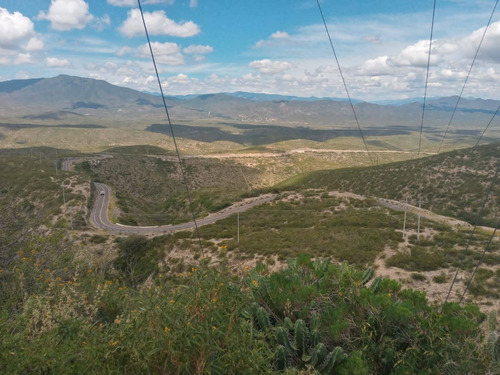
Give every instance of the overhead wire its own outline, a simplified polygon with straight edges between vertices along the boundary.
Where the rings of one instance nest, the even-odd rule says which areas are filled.
[[[481,38],[470,67],[468,73],[466,77],[459,96],[457,100],[453,111],[445,131],[442,137],[437,153],[440,153],[441,149],[443,145],[447,135],[460,101],[462,97],[469,78],[480,50],[485,37],[487,31],[490,25],[497,6],[499,1],[500,0],[496,0],[495,4],[491,13],[487,24]],[[498,108],[497,111],[498,113]]]
[[[344,87],[353,115],[366,150],[371,164],[374,165],[374,161],[373,160],[370,152],[368,148],[367,143],[359,122],[354,106],[352,99],[350,95],[344,75],[338,58],[336,53],[330,33],[321,7],[319,0],[317,0],[317,5],[322,18],[323,23],[329,40],[332,51],[334,55],[335,59]]]
[[[172,123],[170,117],[163,90],[153,50],[143,12],[141,1],[137,0],[149,48],[157,79],[158,84],[163,102],[164,107],[166,116],[175,148],[178,161],[189,204],[189,208],[191,213],[195,228],[195,230],[198,240],[200,249],[203,256],[204,256],[204,250],[197,222],[191,195],[188,182],[186,173],[183,166]]]
[[[432,16],[431,29],[429,43],[428,55],[427,64],[424,94],[422,111],[419,142],[417,158],[420,158],[421,145],[422,141],[423,130],[425,113],[426,102],[428,86],[429,72],[430,68],[431,54],[433,37],[434,25],[436,5],[436,0],[434,0],[433,5],[433,11]]]
[[[491,236],[490,237],[487,245],[484,249],[479,260],[478,261],[470,278],[462,295],[460,299],[460,303],[462,302],[470,286],[479,267],[482,262],[483,259],[485,254],[488,250],[497,231],[500,224],[500,220],[498,220],[498,221]]]
[[[490,126],[496,116],[500,110],[500,104],[499,104],[495,112],[488,123],[485,128],[480,135],[474,145],[473,150],[474,150],[478,147],[479,143]]]
[[[465,249],[465,253],[467,253],[479,223],[481,217],[490,195],[496,182],[497,177],[499,173],[500,167],[500,158],[499,158],[497,167],[495,173],[488,189],[484,200],[480,209],[476,215],[475,219],[475,223],[472,231],[470,235]],[[445,300],[443,304],[443,309],[448,300],[454,285],[456,281],[463,262],[463,258],[459,263],[456,270],[455,274],[449,289]]]

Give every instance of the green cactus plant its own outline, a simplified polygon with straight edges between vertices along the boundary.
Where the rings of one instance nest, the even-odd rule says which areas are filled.
[[[446,363],[445,364],[443,367],[443,374],[446,375],[459,375],[459,371],[457,366],[455,363],[455,362],[450,361]]]
[[[381,279],[382,281],[381,277],[376,277],[373,281],[371,285],[370,284],[370,289],[375,293],[377,293],[379,291],[380,287]]]
[[[276,368],[280,371],[284,370],[288,365],[288,354],[286,348],[282,345],[278,345],[276,351],[275,358],[275,362]]]
[[[284,347],[287,351],[289,355],[293,355],[296,351],[296,349],[290,342],[287,329],[283,327],[278,327],[277,330],[276,334],[278,343]]]
[[[264,330],[270,328],[271,326],[269,315],[267,311],[262,307],[260,307],[256,310],[255,317],[256,315],[256,320],[259,327]]]
[[[336,347],[333,351],[329,353],[319,368],[320,373],[323,374],[330,374],[332,373],[334,369],[336,364],[340,363],[344,358],[345,360],[345,354],[343,353],[343,349],[340,347]]]
[[[327,349],[325,345],[321,343],[318,343],[313,350],[311,357],[310,362],[313,367],[324,362],[327,354]]]
[[[297,349],[298,355],[301,356],[306,353],[307,347],[308,335],[309,333],[305,323],[302,319],[298,319],[295,324],[294,330],[295,342],[295,346]]]
[[[288,330],[292,330],[294,327],[294,325],[290,318],[286,317],[285,317],[284,321],[284,325]]]
[[[366,285],[373,277],[374,273],[374,271],[372,268],[368,268],[364,273],[362,279],[362,285]]]

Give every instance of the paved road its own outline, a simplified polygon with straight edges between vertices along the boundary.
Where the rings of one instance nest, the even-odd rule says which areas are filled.
[[[172,225],[173,224],[158,226],[146,226],[142,227],[117,224],[110,222],[107,214],[108,210],[111,193],[111,188],[104,184],[95,182],[95,185],[98,192],[98,196],[91,214],[91,223],[101,229],[115,233],[132,234],[154,234],[167,233],[176,231],[193,229],[195,227],[194,222],[190,222]],[[217,221],[239,212],[243,212],[255,206],[270,202],[275,199],[276,194],[266,194],[258,197],[250,198],[246,199],[241,202],[236,203],[220,211],[209,215],[203,218],[196,220],[197,226],[201,226],[215,223]]]

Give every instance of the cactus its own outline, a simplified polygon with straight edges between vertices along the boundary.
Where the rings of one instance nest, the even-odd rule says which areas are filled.
[[[493,356],[493,360],[497,363],[495,364],[500,364],[500,337],[498,337],[494,345]]]
[[[294,328],[294,324],[293,323],[290,319],[291,318],[285,317],[284,321],[284,325],[288,330],[292,330]]]
[[[381,281],[381,277],[376,277],[373,281],[370,287],[373,292],[376,293],[379,291]]]
[[[276,368],[280,371],[284,370],[288,365],[288,354],[286,348],[282,345],[278,345],[276,352],[275,358]]]
[[[366,285],[373,277],[374,273],[374,271],[372,268],[368,268],[364,273],[362,279],[362,285]]]
[[[496,330],[497,322],[497,316],[496,311],[492,311],[489,315],[488,318],[489,328],[490,332]]]
[[[288,335],[288,331],[283,327],[278,327],[277,332],[277,339],[278,343],[284,347],[289,355],[294,354],[296,350],[296,349],[290,342]]]
[[[313,350],[311,357],[310,362],[312,366],[316,366],[318,364],[323,363],[327,354],[327,350],[324,344],[320,343],[318,344],[317,344]]]
[[[443,367],[443,374],[446,375],[458,375],[459,373],[459,371],[455,362],[449,361]]]
[[[304,321],[302,319],[298,319],[295,324],[294,330],[295,338],[295,345],[297,349],[299,357],[300,356],[301,356],[305,353],[306,353],[307,348],[308,330],[306,326]]]
[[[333,351],[329,353],[321,365],[319,369],[320,373],[323,374],[331,374],[336,364],[340,363],[345,357],[345,353],[344,355],[343,350],[341,347],[336,347]]]
[[[317,258],[313,264],[314,270],[317,275],[322,275],[328,270],[329,262],[330,264],[330,259],[328,258],[326,258],[322,261],[318,259]]]
[[[264,330],[270,328],[271,326],[269,316],[267,312],[263,307],[259,307],[256,311],[256,320],[260,328]]]

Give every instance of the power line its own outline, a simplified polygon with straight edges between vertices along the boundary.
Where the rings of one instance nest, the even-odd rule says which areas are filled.
[[[474,226],[468,241],[465,250],[465,254],[468,250],[478,225],[484,209],[491,193],[496,181],[500,168],[500,160],[499,158],[497,167],[494,175],[487,192],[484,200],[481,207],[476,216]],[[457,268],[446,298],[443,304],[443,309],[445,304],[446,304],[448,300],[453,287],[457,279],[458,273],[463,262],[462,259],[457,267]]]
[[[425,85],[424,91],[423,106],[422,111],[420,131],[419,142],[417,157],[418,159],[420,155],[422,138],[424,121],[426,101],[427,96],[428,82],[430,66],[431,53],[433,36],[434,23],[436,6],[436,0],[434,0],[433,5],[433,9],[431,27],[430,38],[429,43],[428,56]]]
[[[189,207],[191,212],[202,255],[204,256],[204,250],[201,239],[192,200],[188,183],[185,171],[183,166],[172,123],[169,114],[158,71],[150,39],[145,20],[140,0],[137,0],[145,32],[147,39],[150,52],[156,75],[157,80],[159,87],[166,115],[170,129],[176,152],[182,177],[183,182],[185,186],[186,191],[189,203]]]
[[[500,109],[500,103],[499,105],[485,128],[482,133],[478,138],[473,148],[473,151],[478,146],[480,141],[483,137],[489,127],[493,121]]]
[[[489,239],[487,246],[485,247],[477,264],[470,278],[462,295],[460,299],[460,303],[462,302],[464,297],[468,290],[479,267],[482,262],[483,259],[486,252],[489,248],[500,224],[500,219],[497,223],[493,232]]]
[[[495,4],[491,13],[489,19],[482,36],[474,57],[463,85],[459,96],[456,103],[450,119],[446,129],[444,133],[439,147],[437,153],[439,153],[443,145],[445,139],[447,135],[455,114],[467,83],[472,70],[476,60],[481,47],[487,31],[490,25],[493,16],[499,1],[500,0],[496,0]]]
[[[323,22],[330,44],[333,53],[336,61],[345,90],[358,128],[360,135],[362,139],[372,165],[374,164],[371,154],[369,150],[363,133],[352,101],[342,70],[329,32],[325,18],[320,4],[319,0],[317,0],[317,4],[322,18]]]

